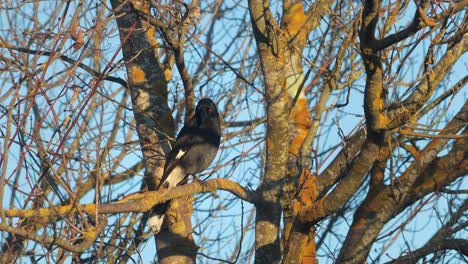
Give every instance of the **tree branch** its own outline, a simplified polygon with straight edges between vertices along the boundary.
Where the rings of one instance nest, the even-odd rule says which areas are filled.
[[[343,148],[330,164],[317,178],[317,188],[318,198],[323,197],[329,190],[344,174],[345,170],[349,169],[349,167],[354,159],[356,155],[360,150],[366,138],[366,128],[362,128],[348,139],[343,142],[344,146]]]
[[[403,256],[386,263],[389,264],[393,264],[414,263],[423,257],[436,252],[440,251],[451,250],[455,250],[459,251],[466,256],[468,255],[468,240],[462,239],[450,238],[453,234],[459,230],[459,228],[452,228],[459,220],[459,219],[465,215],[468,208],[468,201],[466,200],[450,217],[449,221],[441,227],[437,233],[433,235],[431,239],[423,246],[416,250],[409,252]]]
[[[456,42],[453,43],[453,44],[439,61],[432,69],[428,69],[420,83],[414,88],[414,90],[410,96],[402,102],[397,102],[388,107],[388,110],[386,111],[387,121],[384,128],[391,130],[396,128],[404,124],[416,113],[417,113],[432,95],[435,89],[441,82],[451,68],[461,55],[465,53],[466,49],[466,41],[468,41],[468,34],[466,34]],[[428,52],[426,60],[432,60],[431,47]],[[464,82],[462,78],[461,82]]]
[[[416,9],[413,20],[411,22],[407,27],[402,30],[392,34],[382,39],[376,40],[374,44],[375,50],[378,51],[382,50],[409,37],[413,35],[417,32],[422,28],[429,25],[424,23],[423,19],[421,17],[421,13],[424,12],[425,7],[420,7]],[[427,2],[423,5],[427,5]]]
[[[97,238],[99,233],[103,231],[107,224],[107,218],[100,218],[99,225],[97,229],[94,227],[90,227],[81,232],[82,237],[80,238],[81,242],[77,244],[70,243],[68,239],[63,238],[55,236],[38,235],[22,228],[15,228],[7,225],[3,223],[0,223],[0,230],[31,240],[41,243],[45,244],[56,245],[68,251],[78,253],[83,252],[92,246],[92,245]]]
[[[343,203],[349,199],[355,192],[360,185],[364,177],[367,173],[378,156],[379,146],[369,140],[367,140],[359,153],[353,161],[348,170],[345,172],[347,176],[343,178],[332,192],[313,204],[310,208],[305,208],[298,213],[298,220],[302,222],[316,222],[334,212],[343,205]]]
[[[119,84],[126,88],[128,88],[127,82],[123,79],[118,77],[110,76],[103,76],[103,74],[99,72],[94,70],[90,67],[76,60],[70,58],[64,55],[61,55],[57,57],[68,63],[75,65],[89,73],[95,77],[102,77],[103,80],[114,82]],[[4,43],[0,43],[0,48],[7,48],[18,51],[24,53],[43,56],[52,56],[57,54],[47,51],[35,50],[19,47],[14,46],[10,44]]]
[[[241,199],[251,203],[255,203],[260,200],[256,193],[243,187],[237,183],[226,179],[217,178],[202,182],[195,182],[188,184],[175,187],[168,190],[164,189],[156,191],[151,191],[135,194],[127,197],[115,203],[107,204],[99,204],[96,209],[96,204],[88,204],[78,205],[74,204],[47,208],[24,210],[16,209],[9,209],[4,211],[6,217],[19,217],[23,218],[42,217],[57,217],[76,212],[84,212],[90,214],[98,213],[99,214],[110,214],[134,212],[145,212],[149,210],[154,206],[163,202],[199,193],[214,192],[217,190],[222,190],[230,192]]]
[[[417,250],[411,252],[397,259],[385,263],[388,264],[395,264],[416,263],[420,259],[427,255],[441,251],[452,250],[461,251],[465,256],[468,255],[468,251],[466,250],[468,247],[468,240],[464,239],[446,239],[439,241],[435,241]]]
[[[419,155],[402,176],[400,176],[392,185],[387,186],[376,194],[371,194],[366,197],[354,214],[354,219],[338,258],[340,262],[359,263],[365,260],[373,243],[384,225],[391,219],[400,213],[411,204],[428,193],[449,183],[461,175],[456,170],[450,171],[443,167],[436,171],[432,165],[438,160],[433,160],[437,154],[447,142],[449,140],[443,139],[434,139]],[[466,123],[468,102],[449,123],[446,127],[451,127]],[[429,178],[427,182],[422,178],[424,175],[431,176],[429,172],[440,172],[439,177]],[[464,156],[459,153],[452,153],[456,159],[452,162],[459,163]],[[422,186],[422,190],[416,190],[411,187]],[[445,165],[450,166],[451,162]],[[467,140],[464,138],[458,140]],[[463,128],[459,125],[459,129]]]

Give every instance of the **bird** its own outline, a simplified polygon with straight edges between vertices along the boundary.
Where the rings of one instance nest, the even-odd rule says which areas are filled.
[[[221,133],[220,116],[216,105],[210,98],[203,98],[197,104],[195,113],[186,123],[179,133],[172,149],[167,156],[163,174],[158,189],[169,189],[174,187],[181,183],[190,175],[194,176],[199,173],[207,169],[216,156],[220,143]],[[170,201],[154,206],[149,222],[149,226],[155,235],[160,232],[164,219],[164,215],[169,205]]]

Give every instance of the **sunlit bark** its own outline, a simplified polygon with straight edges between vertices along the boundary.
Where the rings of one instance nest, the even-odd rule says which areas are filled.
[[[458,261],[466,258],[464,177],[468,174],[467,145],[467,118],[465,57],[467,50],[468,1],[345,1],[251,0],[245,3],[224,1],[58,1],[12,1],[0,4],[0,200],[1,262],[100,262],[219,263],[355,263],[376,262],[403,263],[420,260],[429,262]],[[174,134],[194,112],[196,101],[207,96],[217,103],[224,122],[222,143],[215,161],[203,172],[171,190],[156,190]],[[171,200],[162,231],[154,236],[146,224],[153,206]],[[433,232],[425,239],[419,235],[424,231]]]

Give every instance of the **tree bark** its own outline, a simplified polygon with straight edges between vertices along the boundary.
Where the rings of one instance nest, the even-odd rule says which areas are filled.
[[[112,0],[111,4],[117,17],[124,58],[127,70],[134,114],[145,164],[145,182],[150,190],[155,190],[163,173],[165,154],[168,150],[162,143],[168,140],[167,135],[174,135],[174,121],[167,103],[167,81],[164,74],[164,70],[159,63],[155,50],[157,41],[155,37],[155,27],[139,16],[127,1]],[[169,220],[179,228],[166,229],[154,238],[157,242],[158,258],[160,263],[194,263],[197,249],[191,234],[192,230],[191,220],[192,208],[191,199],[178,199],[173,203],[169,212],[170,216],[166,221],[166,227]],[[137,7],[140,12],[148,12],[149,8],[146,2]]]

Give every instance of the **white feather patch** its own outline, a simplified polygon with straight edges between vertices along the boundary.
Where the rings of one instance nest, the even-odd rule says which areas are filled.
[[[179,159],[187,152],[180,150],[179,150],[175,158],[175,159]]]
[[[166,186],[165,182],[166,183],[168,188],[173,188],[185,178],[186,174],[185,170],[181,167],[180,166],[176,166],[168,176],[162,186]],[[154,234],[156,234],[160,232],[164,219],[164,215],[154,215],[150,217],[149,222],[148,222],[150,227]],[[182,151],[179,151],[176,158],[178,158],[184,154],[186,153]]]
[[[159,233],[161,229],[163,223],[164,217],[164,215],[153,215],[149,220],[149,225],[154,234]]]
[[[167,178],[165,182],[169,183],[168,184],[169,189],[170,188],[174,187],[184,179],[186,175],[185,171],[179,166],[176,166]]]

